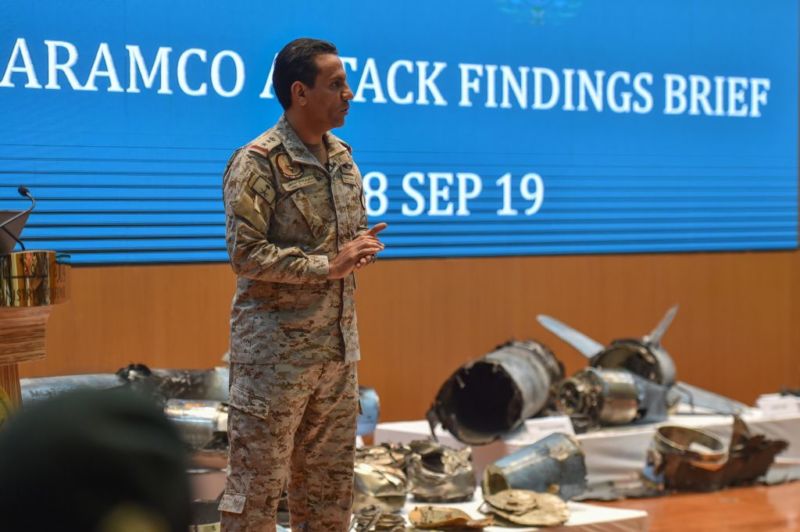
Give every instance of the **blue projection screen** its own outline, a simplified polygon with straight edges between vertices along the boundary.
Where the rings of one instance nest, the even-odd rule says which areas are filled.
[[[71,253],[76,264],[191,262],[226,261],[220,175],[231,152],[273,124],[282,112],[269,82],[272,59],[283,44],[301,35],[332,40],[338,47],[356,97],[346,125],[335,133],[351,143],[363,175],[371,222],[388,221],[386,257],[402,258],[784,249],[797,248],[798,191],[798,8],[796,0],[528,0],[356,2],[142,1],[0,1],[0,210],[26,208],[16,189],[25,184],[39,201],[22,236],[29,247]]]

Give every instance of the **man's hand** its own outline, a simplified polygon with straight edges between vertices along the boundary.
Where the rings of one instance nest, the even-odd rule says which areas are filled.
[[[355,267],[356,270],[360,269],[365,266],[375,261],[377,257],[376,255],[369,255],[371,256],[362,257],[358,262]],[[371,234],[374,236],[388,227],[388,224],[382,222],[377,224],[367,231],[365,234]]]
[[[328,279],[340,279],[345,277],[350,274],[353,270],[367,264],[373,260],[375,255],[384,249],[384,245],[379,241],[376,235],[388,226],[384,223],[379,223],[367,231],[359,235],[353,240],[344,245],[336,256],[330,263],[330,270],[328,275]]]

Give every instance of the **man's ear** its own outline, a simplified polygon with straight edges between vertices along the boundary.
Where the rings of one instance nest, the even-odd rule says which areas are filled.
[[[296,81],[292,83],[291,88],[292,101],[297,104],[301,106],[306,106],[306,88],[304,84],[300,81]]]

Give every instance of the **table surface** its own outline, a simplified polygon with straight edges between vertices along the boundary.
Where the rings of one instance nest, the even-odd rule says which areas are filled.
[[[700,494],[675,494],[670,496],[650,499],[630,499],[608,503],[592,503],[619,508],[645,510],[649,515],[650,532],[677,531],[756,531],[761,532],[800,531],[800,481],[781,485],[734,488],[712,493]]]

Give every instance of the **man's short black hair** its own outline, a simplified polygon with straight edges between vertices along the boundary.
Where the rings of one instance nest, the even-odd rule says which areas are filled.
[[[273,85],[277,98],[284,109],[288,109],[291,105],[291,86],[295,81],[299,81],[310,87],[313,87],[318,71],[315,61],[316,56],[326,54],[333,54],[338,55],[338,51],[332,43],[322,40],[307,38],[299,38],[285,45],[276,57],[273,74]]]

